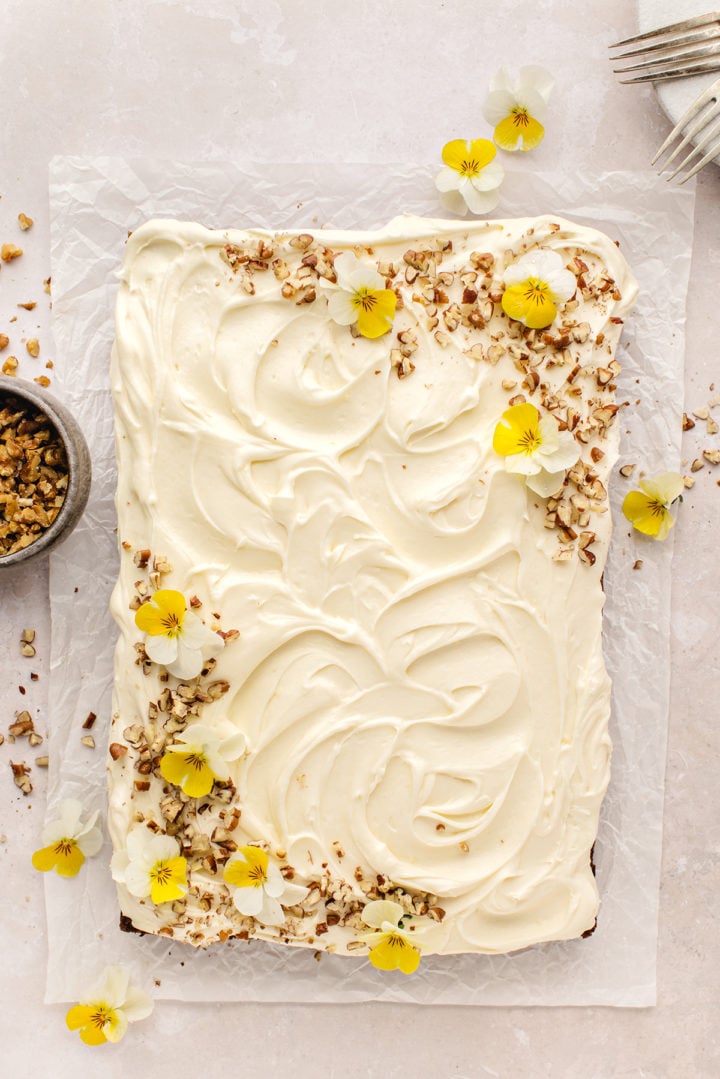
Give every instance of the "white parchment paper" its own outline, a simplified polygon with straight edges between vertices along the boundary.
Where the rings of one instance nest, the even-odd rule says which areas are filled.
[[[71,882],[46,874],[49,954],[46,1001],[73,1001],[106,963],[123,963],[145,984],[155,979],[155,996],[180,1000],[345,1002],[371,1000],[441,1004],[653,1005],[668,699],[671,542],[655,543],[631,533],[617,508],[628,486],[620,478],[612,491],[616,526],[606,573],[606,659],[613,682],[613,770],[595,851],[601,906],[597,930],[589,939],[544,945],[509,956],[426,957],[413,977],[376,972],[366,960],[323,955],[318,963],[311,951],[236,941],[200,952],[163,939],[120,932],[115,891],[108,869],[109,845]],[[117,572],[114,497],[115,467],[108,371],[117,276],[127,232],[154,215],[192,219],[211,227],[378,227],[400,212],[442,217],[433,182],[434,166],[184,164],[147,160],[55,158],[50,175],[54,331],[58,358],[53,389],[71,405],[90,442],[94,471],[93,491],[86,515],[71,539],[51,557],[52,652],[50,701],[51,749],[49,817],[62,797],[80,797],[90,810],[105,808],[105,759],[115,633],[107,603]],[[622,413],[623,457],[649,472],[678,467],[681,425],[685,302],[691,255],[694,196],[691,191],[672,189],[651,173],[610,173],[599,176],[535,174],[526,158],[509,171],[495,217],[557,213],[603,229],[620,243],[640,283],[639,303],[625,331],[619,399],[633,403]],[[97,713],[95,752],[80,744],[82,722],[90,711]]]

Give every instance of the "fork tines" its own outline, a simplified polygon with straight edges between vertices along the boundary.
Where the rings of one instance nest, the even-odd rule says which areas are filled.
[[[611,49],[624,48],[624,52],[615,55],[612,61],[638,59],[636,63],[614,70],[618,73],[640,72],[634,77],[620,81],[627,83],[635,83],[673,79],[720,69],[720,11],[688,19],[625,39],[610,46]]]
[[[666,179],[671,180],[684,169],[689,169],[679,182],[683,184],[720,153],[720,78],[694,101],[673,129],[652,160],[653,165],[665,154],[676,138],[682,136],[679,143],[666,159],[662,167],[662,172],[666,171],[670,164],[687,145],[694,140],[698,140],[694,147]],[[687,126],[688,130],[682,135]]]

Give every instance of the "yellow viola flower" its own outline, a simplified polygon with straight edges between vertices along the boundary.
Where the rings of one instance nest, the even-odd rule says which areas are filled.
[[[640,482],[639,488],[628,493],[623,501],[622,512],[636,530],[657,540],[665,540],[675,522],[674,516],[670,511],[670,506],[677,500],[681,498],[684,487],[683,478],[679,473],[667,472]]]
[[[160,771],[165,779],[182,789],[188,796],[196,798],[203,797],[211,791],[215,780],[223,781],[228,779],[230,775],[228,764],[242,756],[246,748],[245,736],[227,724],[227,730],[215,729],[200,723],[192,723],[187,726],[184,731],[175,735],[176,742],[168,747],[160,762]]]
[[[377,271],[361,262],[353,253],[348,251],[339,255],[334,262],[337,283],[328,300],[328,312],[332,320],[342,325],[351,325],[357,323],[359,333],[366,338],[373,339],[381,337],[391,329],[396,309],[397,298],[395,292],[385,288],[385,281]]]
[[[537,329],[548,327],[556,317],[557,305],[570,299],[576,291],[577,283],[575,276],[565,268],[561,255],[551,250],[538,250],[527,253],[507,268],[504,275],[505,289],[502,295],[502,309],[512,319],[521,322],[529,328]]]
[[[32,854],[32,863],[35,869],[44,872],[53,870],[59,875],[65,877],[75,877],[87,858],[97,854],[103,845],[102,832],[96,824],[99,813],[95,812],[84,822],[82,818],[83,806],[80,801],[73,799],[65,799],[58,805],[58,817],[43,828],[42,839],[44,846]]]
[[[120,1041],[127,1031],[128,1024],[145,1018],[151,1014],[154,1004],[152,998],[145,992],[132,986],[127,971],[115,965],[106,969],[100,982],[85,995],[78,1004],[70,1008],[66,1014],[66,1023],[69,1029],[78,1031],[81,1039],[85,1044],[94,1045]]]
[[[165,667],[169,673],[181,679],[190,679],[197,676],[207,660],[221,651],[224,643],[220,637],[206,626],[197,614],[189,609],[184,595],[179,590],[161,589],[154,593],[149,601],[141,605],[135,613],[135,623],[140,630],[146,633],[145,650],[151,660]]]
[[[114,880],[125,885],[130,893],[139,898],[150,898],[153,904],[157,905],[182,898],[187,892],[187,860],[180,855],[180,844],[174,837],[152,832],[143,825],[137,825],[130,830],[125,851],[114,853],[111,862],[111,872]]]
[[[542,497],[548,497],[558,491],[565,478],[566,470],[576,463],[580,455],[580,450],[572,434],[566,431],[560,431],[552,416],[541,417],[537,408],[528,402],[512,406],[503,413],[495,429],[493,439],[493,450],[505,458],[505,467],[508,472],[523,475],[527,486]]]
[[[483,116],[494,128],[494,140],[500,148],[507,151],[528,151],[538,146],[545,136],[543,122],[546,111],[546,106],[554,84],[554,79],[547,70],[538,65],[530,65],[520,69],[517,80],[513,80],[506,69],[502,68],[492,80],[483,108]]]
[[[368,957],[372,965],[378,969],[387,971],[398,969],[405,974],[412,974],[419,965],[421,958],[420,950],[415,942],[411,943],[409,935],[402,928],[403,918],[407,916],[400,904],[387,900],[376,900],[366,904],[362,912],[363,921],[374,931],[363,935],[363,940],[372,945]]]
[[[263,849],[253,846],[244,846],[235,851],[224,868],[223,879],[231,886],[234,905],[239,912],[265,925],[282,925],[285,920],[284,906],[291,906],[300,902],[307,896],[307,889],[286,881],[275,863]]]
[[[475,214],[484,214],[495,208],[499,200],[499,189],[505,174],[502,165],[495,160],[496,150],[491,141],[486,139],[467,140],[458,139],[449,141],[443,148],[442,157],[445,167],[436,175],[435,184],[441,195],[441,201],[445,209],[464,217],[468,210]]]

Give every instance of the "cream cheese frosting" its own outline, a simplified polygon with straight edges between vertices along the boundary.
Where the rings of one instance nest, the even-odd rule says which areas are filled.
[[[599,897],[589,858],[609,773],[609,682],[602,655],[602,574],[612,527],[605,490],[617,455],[614,351],[637,288],[623,256],[606,235],[558,217],[457,223],[401,216],[376,232],[271,233],[262,229],[213,231],[187,221],[151,220],[129,237],[121,278],[112,366],[118,465],[117,505],[122,564],[111,607],[119,627],[109,774],[109,825],[115,852],[125,851],[129,830],[138,823],[177,836],[188,861],[189,892],[180,902],[155,905],[119,887],[121,910],[136,928],[203,945],[238,935],[362,956],[363,905],[370,899],[393,898],[409,913],[421,953],[507,952],[540,942],[578,937],[594,925]],[[188,688],[144,659],[132,609],[158,585],[187,595],[208,626],[229,633],[216,665]],[[493,432],[504,410],[522,398],[575,434],[580,460],[554,499],[534,495],[493,449]],[[191,799],[163,779],[157,763],[175,731],[197,715],[244,734],[248,750],[207,798]],[[577,291],[547,330],[529,331],[502,312],[503,271],[513,260],[536,248],[557,251],[578,279]],[[347,249],[380,273],[399,298],[391,332],[372,341],[329,319],[333,258]],[[259,845],[286,878],[307,890],[277,928],[238,911],[221,871],[234,849]]]

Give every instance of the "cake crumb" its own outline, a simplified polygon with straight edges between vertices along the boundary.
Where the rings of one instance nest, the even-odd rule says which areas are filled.
[[[15,245],[7,242],[0,247],[0,258],[5,262],[9,262],[19,257],[23,254],[23,250]]]
[[[22,212],[18,214],[18,222],[19,226],[22,231],[27,231],[32,227],[34,223],[34,219]]]

